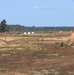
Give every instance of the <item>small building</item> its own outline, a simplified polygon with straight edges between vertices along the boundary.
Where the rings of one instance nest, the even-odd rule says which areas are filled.
[[[25,31],[24,34],[27,34]]]
[[[31,33],[34,34],[34,32]]]
[[[31,34],[29,31],[28,34]]]
[[[61,33],[62,33],[62,31],[58,32]]]

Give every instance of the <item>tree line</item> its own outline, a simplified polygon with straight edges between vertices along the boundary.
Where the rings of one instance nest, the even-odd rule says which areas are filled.
[[[3,19],[0,23],[0,31],[1,33],[8,32],[18,32],[16,31],[20,32],[24,31],[25,28],[26,27],[18,24],[16,25],[8,25],[5,19]]]
[[[31,31],[37,31],[35,32],[44,31],[46,32],[51,31],[61,31],[59,30],[67,31],[74,30],[74,27],[34,27],[36,26],[26,27],[27,26],[16,24],[18,25],[8,25],[5,19],[3,19],[0,23],[0,31],[1,33],[8,32],[12,32],[17,33],[15,32],[20,33],[26,31],[26,32]]]

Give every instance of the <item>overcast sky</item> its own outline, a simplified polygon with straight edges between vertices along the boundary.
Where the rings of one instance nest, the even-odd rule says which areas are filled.
[[[0,21],[4,19],[6,19],[8,25],[9,24],[18,24],[26,26],[34,26],[32,25],[39,26],[74,26],[74,0],[0,0]]]

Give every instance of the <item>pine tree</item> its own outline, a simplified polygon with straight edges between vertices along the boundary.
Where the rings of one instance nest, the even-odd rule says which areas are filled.
[[[6,32],[6,26],[7,28],[6,20],[2,20],[4,21],[1,21],[1,27],[0,28],[1,32],[4,32],[2,33]]]

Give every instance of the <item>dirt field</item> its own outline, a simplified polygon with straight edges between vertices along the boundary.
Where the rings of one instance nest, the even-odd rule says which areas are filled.
[[[49,34],[45,35],[19,35],[21,34],[15,35],[9,35],[5,34],[5,36],[3,33],[3,36],[0,36],[0,75],[74,75],[74,48],[66,44],[61,45],[61,42],[64,41],[69,40],[67,39],[71,37],[64,35],[66,34],[62,34],[62,36],[60,37],[61,34],[59,34],[55,33],[57,34],[54,38],[52,34],[51,37]],[[69,35],[71,34],[66,33]]]

